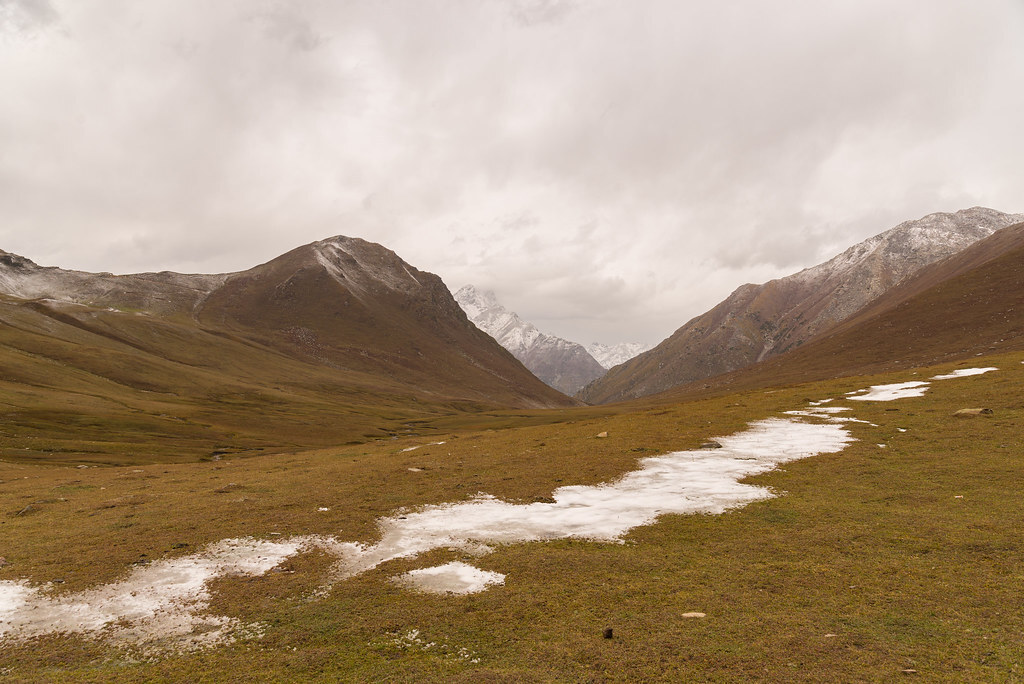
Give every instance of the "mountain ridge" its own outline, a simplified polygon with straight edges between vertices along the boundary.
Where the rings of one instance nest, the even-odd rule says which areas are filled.
[[[1009,225],[1024,220],[1024,215],[1012,215],[979,206],[953,213],[933,213],[915,221],[907,221],[850,247],[826,262],[760,285],[744,284],[711,310],[690,320],[659,345],[620,366],[580,391],[576,396],[590,403],[605,403],[654,394],[673,387],[726,373],[786,352],[841,322],[922,267],[955,253]]]

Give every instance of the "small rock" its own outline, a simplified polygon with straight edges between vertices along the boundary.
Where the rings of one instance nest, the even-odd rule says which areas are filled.
[[[414,467],[409,467],[407,470],[410,472],[422,472],[423,470],[422,468]]]
[[[604,431],[596,435],[597,438],[607,438],[608,436],[608,431]]]
[[[21,516],[30,514],[39,511],[32,504],[27,505],[16,514],[16,516]]]
[[[993,410],[989,408],[965,408],[956,411],[953,415],[959,417],[970,417],[980,415],[989,415],[993,414]]]
[[[717,441],[713,440],[709,440],[709,441],[702,443],[699,448],[702,449],[719,449],[724,447]]]
[[[681,617],[686,618],[702,618],[706,617],[706,614],[702,612],[688,612],[682,614]]]
[[[7,566],[9,564],[4,557],[0,557],[0,568]]]
[[[902,673],[907,674],[916,674],[918,671],[915,669],[908,668],[902,670]]]
[[[838,635],[833,633],[829,633],[824,635],[824,638],[834,638],[838,637]]]

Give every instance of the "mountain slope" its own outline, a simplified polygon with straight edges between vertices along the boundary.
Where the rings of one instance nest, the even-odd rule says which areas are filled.
[[[508,350],[539,378],[550,386],[570,395],[605,373],[605,368],[580,344],[542,333],[532,324],[524,321],[516,314],[505,309],[497,300],[493,292],[481,292],[470,284],[456,291],[455,299],[474,323]]]
[[[567,406],[575,403],[541,383],[493,340],[468,321],[438,277],[415,269],[381,246],[349,238],[335,238],[303,247],[245,272],[212,276],[191,276],[167,273],[115,276],[42,268],[19,256],[0,254],[0,413],[7,428],[0,436],[0,455],[22,458],[59,458],[59,453],[109,461],[147,453],[159,458],[193,458],[219,450],[282,449],[362,440],[409,430],[412,421],[469,410]]]
[[[659,397],[676,400],[683,396],[717,390],[727,391],[808,382],[852,375],[862,375],[973,358],[987,354],[1024,350],[1024,229],[1023,223],[1005,228],[957,254],[926,267],[844,322],[796,350],[743,369],[668,391]]]
[[[790,276],[759,285],[744,285],[707,313],[694,318],[653,349],[616,368],[577,394],[589,403],[605,403],[657,393],[676,386],[726,373],[792,350],[843,321],[928,264],[955,254],[981,239],[1024,218],[984,208],[974,208],[950,214],[933,214],[916,221],[909,221],[854,246],[829,261]]]

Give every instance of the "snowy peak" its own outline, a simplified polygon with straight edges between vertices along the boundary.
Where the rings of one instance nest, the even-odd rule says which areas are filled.
[[[509,311],[498,302],[494,293],[490,291],[481,291],[470,284],[459,289],[455,295],[456,301],[475,325],[495,339],[520,360],[535,345],[542,334],[533,324],[524,321],[515,313]],[[567,344],[573,344],[563,340]]]
[[[331,276],[359,298],[377,285],[399,293],[411,293],[423,288],[422,273],[405,262],[393,252],[380,245],[356,238],[337,236],[310,244],[310,246],[317,261]]]
[[[933,213],[920,219],[907,221],[851,247],[828,261],[789,277],[806,281],[818,278],[841,277],[870,259],[877,258],[900,279],[924,265],[958,252],[1004,227],[1024,221],[1024,214],[1009,214],[982,207],[976,207],[952,213]]]
[[[610,369],[629,360],[643,352],[649,349],[648,345],[637,343],[622,343],[614,345],[607,345],[595,342],[586,347],[587,351],[606,369]]]
[[[455,299],[471,321],[496,340],[519,360],[542,381],[566,394],[573,394],[592,381],[604,374],[605,368],[592,357],[582,345],[540,332],[534,325],[521,319],[516,313],[509,311],[499,303],[493,292],[480,290],[472,285],[466,285],[455,292]]]

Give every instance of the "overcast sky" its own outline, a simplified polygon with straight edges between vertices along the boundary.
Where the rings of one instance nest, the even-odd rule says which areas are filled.
[[[1024,2],[1018,0],[198,0],[0,0],[0,247],[47,265],[120,273],[155,270],[219,272],[247,269],[302,244],[341,233],[385,244],[414,266],[439,274],[453,291],[467,282],[495,290],[501,301],[548,332],[581,342],[658,341],[745,282],[761,282],[807,267],[906,219],[978,205],[1024,212]]]

